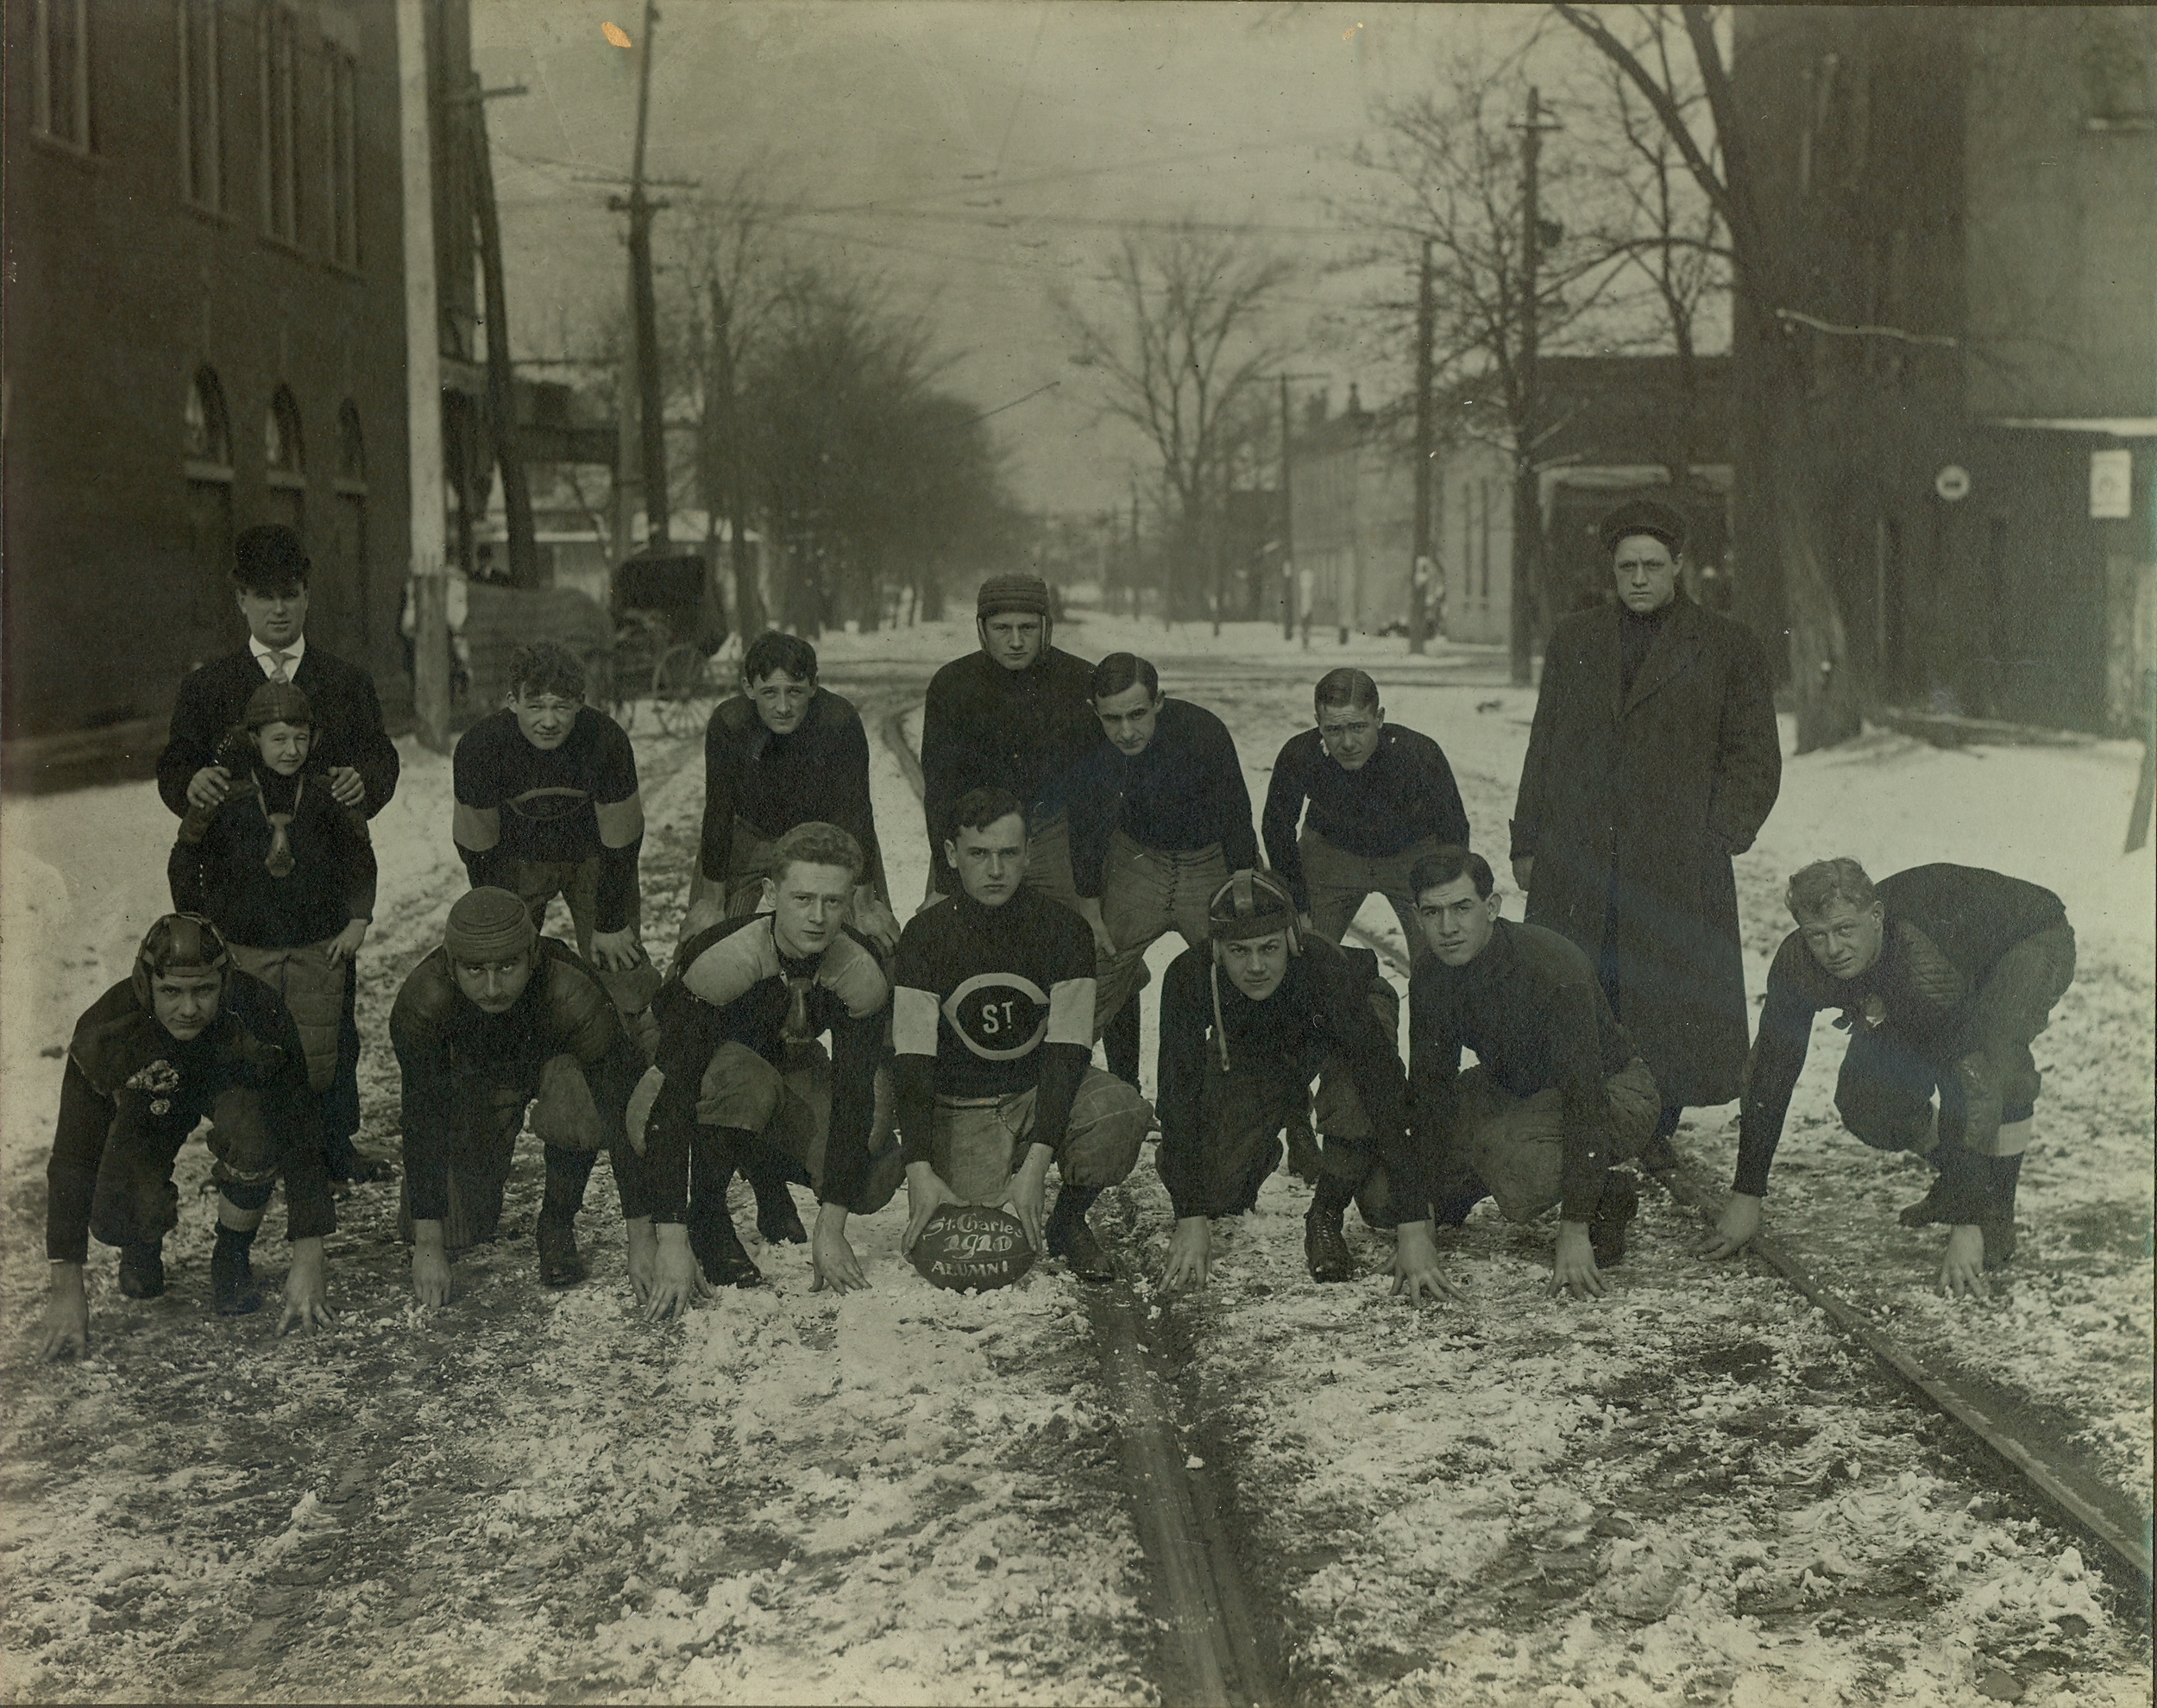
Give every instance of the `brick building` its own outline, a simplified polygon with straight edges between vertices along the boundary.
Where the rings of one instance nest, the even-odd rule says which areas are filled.
[[[1292,448],[1290,474],[1292,555],[1301,598],[1314,629],[1375,634],[1408,620],[1413,540],[1412,410],[1403,403],[1374,412],[1363,408],[1357,388],[1351,386],[1347,410],[1325,418],[1323,399],[1317,399]]]
[[[408,532],[401,176],[395,10],[359,0],[173,1],[30,0],[5,8],[4,724],[11,741],[94,729],[130,750],[154,748],[181,674],[244,638],[227,580],[234,531],[267,520],[299,527],[316,564],[309,634],[386,677],[398,674],[397,624]]]
[[[2147,8],[1735,8],[1733,67],[1766,220],[1808,259],[1797,310],[1809,371],[1808,441],[1818,449],[1816,523],[1839,596],[1852,662],[1885,700],[1946,712],[2090,729],[2132,729],[2149,659],[2152,460],[2157,436],[2157,16]],[[1771,550],[1764,518],[1739,514],[1739,562]]]

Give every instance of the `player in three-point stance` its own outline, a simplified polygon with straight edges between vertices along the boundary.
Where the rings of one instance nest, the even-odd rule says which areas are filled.
[[[645,1063],[597,976],[563,942],[539,936],[523,898],[490,885],[469,891],[450,907],[442,944],[412,969],[393,1007],[388,1029],[400,1070],[406,1203],[413,1242],[413,1290],[423,1304],[444,1305],[450,1297],[450,1254],[494,1236],[525,1110],[544,1147],[546,1184],[536,1235],[541,1281],[547,1286],[573,1285],[587,1275],[573,1228],[599,1148],[610,1150],[628,1234],[631,1278],[641,1294],[648,1289],[654,1246],[638,1158],[626,1140],[625,1115]]]
[[[1638,1182],[1617,1165],[1638,1158],[1654,1133],[1659,1106],[1652,1076],[1613,1015],[1584,953],[1556,932],[1502,920],[1491,869],[1481,857],[1456,846],[1423,857],[1412,875],[1426,953],[1415,961],[1410,984],[1411,1085],[1417,1130],[1432,1157],[1434,1209],[1438,1224],[1457,1226],[1484,1196],[1494,1196],[1508,1219],[1525,1222],[1561,1205],[1551,1292],[1599,1297],[1607,1289],[1601,1273],[1623,1259],[1626,1225],[1638,1211]],[[1475,1050],[1478,1065],[1461,1071],[1462,1049]]]
[[[179,1196],[171,1175],[180,1148],[202,1119],[211,1120],[218,1224],[211,1268],[212,1308],[220,1315],[242,1315],[259,1308],[249,1253],[277,1177],[285,1177],[292,1258],[279,1329],[329,1322],[323,1240],[336,1225],[299,1038],[283,1004],[267,987],[234,967],[215,926],[194,915],[172,914],[155,921],[143,939],[131,976],[111,987],[81,1014],[68,1049],[47,1178],[47,1253],[53,1270],[41,1353],[87,1353],[87,1307],[83,1273],[90,1236],[120,1249],[119,1288],[129,1298],[155,1299],[167,1287],[161,1243],[178,1223]]]
[[[1085,1211],[1099,1190],[1128,1177],[1153,1120],[1153,1110],[1125,1080],[1091,1066],[1095,952],[1091,934],[1078,913],[1025,886],[1029,854],[1027,819],[1016,796],[1001,788],[975,788],[954,802],[941,854],[956,895],[918,912],[904,928],[893,966],[894,1110],[902,1140],[910,1212],[903,1244],[909,1251],[935,1209],[948,1203],[1004,1204],[1019,1217],[1036,1250],[1067,1259],[1073,1273],[1089,1281],[1114,1279],[1115,1268],[1088,1224]],[[1053,1160],[1062,1181],[1053,1215],[1043,1220],[1046,1177]]]
[[[1224,882],[1209,901],[1210,941],[1187,949],[1169,967],[1162,991],[1158,1166],[1177,1215],[1164,1281],[1170,1287],[1204,1285],[1211,1257],[1211,1217],[1248,1211],[1281,1156],[1280,1131],[1304,1113],[1316,1077],[1323,1167],[1305,1221],[1305,1258],[1315,1281],[1345,1282],[1355,1273],[1342,1222],[1348,1204],[1357,1201],[1369,1225],[1397,1228],[1397,1292],[1453,1296],[1437,1271],[1430,1224],[1428,1170],[1408,1127],[1406,1091],[1397,1046],[1398,996],[1380,974],[1374,953],[1302,935],[1289,891],[1273,873],[1244,870]]]
[[[2004,1265],[2014,1255],[2016,1196],[2041,1082],[2030,1047],[2074,977],[2076,939],[2059,896],[2038,885],[1986,870],[1943,863],[1915,867],[1872,883],[1858,861],[1840,857],[1809,864],[1789,879],[1786,902],[1796,924],[1774,957],[1740,1115],[1739,1147],[1733,1195],[1703,1254],[1720,1258],[1743,1249],[1758,1233],[1768,1175],[1816,1013],[1833,1007],[1852,1034],[1837,1084],[1835,1103],[1846,1126],[1870,1146],[1924,1155],[1940,1172],[1927,1196],[1901,1212],[1903,1226],[1949,1226],[1940,1280],[1950,1296],[1984,1297],[1984,1272]]]
[[[688,1308],[703,1282],[754,1286],[763,1277],[741,1245],[725,1208],[726,1177],[764,1152],[776,1176],[812,1186],[821,1199],[811,1248],[816,1284],[843,1291],[866,1283],[845,1233],[849,1213],[872,1214],[891,1200],[900,1179],[899,1151],[890,1130],[888,1079],[880,1067],[891,988],[874,954],[845,926],[863,877],[863,854],[852,836],[833,824],[798,824],[777,839],[763,888],[770,910],[714,924],[685,939],[654,1006],[661,1025],[658,1058],[630,1114],[633,1132],[649,1097],[643,1133],[657,1249],[650,1312],[662,1317]],[[692,1156],[704,1153],[696,1195],[689,1191]]]

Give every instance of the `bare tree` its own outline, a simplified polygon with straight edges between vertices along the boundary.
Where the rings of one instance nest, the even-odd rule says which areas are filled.
[[[722,517],[728,530],[737,627],[751,638],[769,626],[757,561],[749,540],[753,493],[749,431],[741,381],[770,326],[787,266],[776,238],[791,205],[771,196],[771,164],[761,158],[741,167],[721,192],[685,204],[671,235],[682,297],[677,313],[685,361],[678,368],[695,411],[695,479],[714,535]]]
[[[1703,315],[1730,290],[1730,252],[1714,204],[1699,189],[1664,126],[1620,69],[1605,60],[1597,99],[1586,109],[1586,120],[1597,131],[1593,179],[1603,188],[1592,240],[1645,280],[1661,310],[1658,323],[1676,357],[1684,400],[1678,438],[1669,447],[1669,477],[1675,489],[1687,487],[1698,451],[1699,406],[1698,342]],[[1704,116],[1705,92],[1670,57],[1669,35],[1657,31],[1651,42],[1658,76],[1673,94],[1673,104],[1690,125]]]
[[[1372,231],[1373,242],[1354,264],[1393,263],[1413,275],[1422,241],[1431,242],[1435,279],[1434,385],[1475,378],[1502,415],[1512,466],[1515,587],[1529,590],[1528,608],[1516,613],[1515,675],[1525,681],[1530,633],[1544,628],[1538,458],[1554,426],[1551,399],[1538,374],[1536,355],[1608,330],[1627,254],[1596,239],[1585,218],[1552,219],[1543,210],[1570,214],[1585,176],[1573,156],[1550,150],[1538,162],[1538,213],[1533,257],[1529,249],[1523,154],[1529,143],[1527,79],[1516,66],[1495,71],[1472,55],[1451,60],[1440,90],[1379,105],[1380,137],[1355,155],[1394,187],[1379,204],[1343,210],[1346,222]],[[1392,338],[1405,349],[1415,305],[1412,300],[1380,300],[1369,305]]]
[[[1803,260],[1788,237],[1764,217],[1745,126],[1717,32],[1714,8],[1642,6],[1624,16],[1559,0],[1554,12],[1599,51],[1645,102],[1730,236],[1734,285],[1733,345],[1740,377],[1740,480],[1764,482],[1764,507],[1772,518],[1783,615],[1787,620],[1801,752],[1846,740],[1861,730],[1860,688],[1851,669],[1845,622],[1820,547],[1812,513],[1821,485],[1808,426],[1803,352],[1777,315],[1801,298]],[[1688,111],[1668,41],[1682,32],[1706,110]]]
[[[1175,513],[1177,566],[1186,573],[1171,579],[1166,590],[1173,608],[1179,590],[1207,583],[1188,571],[1217,572],[1229,459],[1243,435],[1252,395],[1281,363],[1285,347],[1270,331],[1271,313],[1294,267],[1244,233],[1207,230],[1189,217],[1164,229],[1125,234],[1103,260],[1114,310],[1089,313],[1060,287],[1053,300],[1078,345],[1073,359],[1098,371],[1105,382],[1104,408],[1140,428],[1154,448]]]

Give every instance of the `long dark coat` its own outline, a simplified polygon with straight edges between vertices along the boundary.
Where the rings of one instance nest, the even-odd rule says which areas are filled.
[[[1614,606],[1577,614],[1561,622],[1549,645],[1512,824],[1512,854],[1534,856],[1526,920],[1564,933],[1614,981],[1613,1007],[1654,1075],[1666,1107],[1719,1104],[1737,1097],[1748,1048],[1748,1015],[1731,857],[1749,848],[1777,797],[1782,759],[1764,650],[1745,627],[1692,604],[1682,593],[1627,694],[1621,693],[1619,611]]]

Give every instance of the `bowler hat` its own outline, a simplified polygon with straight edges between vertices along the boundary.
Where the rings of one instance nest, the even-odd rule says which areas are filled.
[[[281,524],[263,524],[247,529],[236,538],[233,579],[239,587],[251,590],[276,591],[308,581],[311,566],[299,536],[292,528]]]

